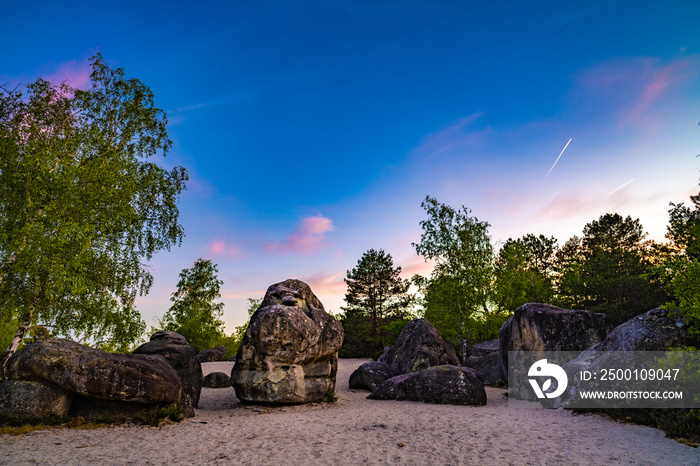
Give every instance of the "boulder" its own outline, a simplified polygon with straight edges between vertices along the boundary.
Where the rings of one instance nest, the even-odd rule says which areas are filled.
[[[114,354],[88,347],[69,340],[57,338],[47,338],[30,344],[15,353],[9,360],[6,374],[8,379],[37,381],[54,386],[68,393],[106,400],[118,400],[146,404],[179,403],[181,394],[181,382],[175,371],[161,355]]]
[[[195,350],[188,342],[185,337],[175,332],[166,330],[156,332],[151,336],[150,341],[140,346],[135,350],[134,354],[162,355],[179,376],[182,386],[182,405],[185,417],[194,417],[194,410],[198,405],[201,391],[202,369]]]
[[[269,287],[260,307],[253,315],[238,350],[235,364],[231,374],[231,382],[239,399],[245,403],[295,404],[318,401],[334,393],[337,368],[338,354],[343,338],[343,329],[340,323],[325,311],[321,303],[305,282],[290,279]]]
[[[600,342],[606,338],[610,330],[607,316],[585,310],[566,310],[555,306],[535,303],[521,305],[501,328],[499,334],[501,366],[507,381],[509,377],[508,351],[536,352],[553,351],[582,351]],[[530,386],[525,382],[530,365],[524,358],[521,365],[511,368],[518,382],[509,382],[509,396],[519,399],[534,399],[534,394]],[[562,361],[550,361],[551,364]]]
[[[673,348],[691,344],[687,334],[686,318],[664,309],[657,308],[635,317],[613,329],[604,340],[590,348],[591,351],[667,351]]]
[[[201,351],[197,356],[197,357],[201,363],[213,362],[226,361],[226,351],[224,345],[219,346]]]
[[[363,364],[350,375],[349,382],[349,388],[352,389],[366,390],[373,391],[386,380],[398,375],[390,366],[384,363],[372,361]]]
[[[569,387],[555,406],[575,407],[572,401],[581,384],[580,373],[584,370],[594,373],[601,373],[602,369],[617,368],[621,367],[632,370],[637,369],[648,369],[643,365],[638,368],[625,357],[623,352],[633,351],[638,352],[663,352],[690,344],[687,332],[686,318],[663,309],[657,308],[635,317],[613,329],[606,339],[582,352],[574,359],[561,366],[568,375]],[[596,382],[587,381],[586,386],[588,390],[596,388]],[[632,361],[638,362],[646,360],[638,357]],[[621,388],[625,388],[626,381],[620,381]],[[609,384],[605,387],[610,388]]]
[[[443,404],[474,405],[484,405],[487,401],[486,394],[483,383],[478,372],[470,368],[447,365],[440,365],[419,371],[390,378],[383,383],[366,398],[370,399],[422,401],[426,403]]]
[[[213,372],[208,374],[202,378],[202,386],[209,388],[231,388],[231,382],[230,377],[226,373],[220,372]]]
[[[426,318],[412,320],[404,328],[395,343],[384,351],[377,361],[387,364],[398,374],[403,374],[420,371],[429,367],[441,365],[459,365],[459,361],[453,347],[444,340],[436,329]]]
[[[498,386],[506,384],[506,377],[502,368],[500,355],[498,351],[494,351],[483,356],[472,356],[468,357],[463,364],[463,366],[472,368],[476,370],[482,375],[483,379],[484,385]]]
[[[474,345],[471,350],[470,355],[476,357],[481,357],[486,356],[493,353],[498,353],[500,349],[500,342],[498,338],[491,340]]]
[[[7,380],[0,383],[0,420],[4,419],[8,420],[12,419],[41,420],[53,417],[62,417],[67,415],[74,397],[64,390],[40,382],[20,380]]]

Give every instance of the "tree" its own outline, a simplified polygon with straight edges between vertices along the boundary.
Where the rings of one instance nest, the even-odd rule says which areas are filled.
[[[572,236],[556,253],[556,266],[557,272],[555,281],[556,293],[555,299],[558,305],[572,309],[580,309],[584,307],[584,303],[586,296],[586,291],[583,271],[585,260],[581,238],[577,236]]]
[[[26,87],[26,98],[19,89],[0,89],[0,321],[18,321],[19,326],[2,358],[4,364],[31,327],[40,324],[53,326],[54,334],[77,337],[97,343],[108,340],[125,347],[140,335],[145,326],[134,306],[136,293],[146,294],[153,280],[144,263],[157,251],[179,243],[184,235],[178,220],[177,201],[188,177],[184,168],[163,169],[147,159],[159,153],[165,155],[171,145],[166,129],[167,120],[163,111],[155,107],[151,90],[136,79],[126,79],[122,68],[110,69],[99,54],[92,58],[91,89],[84,91],[62,84],[55,86],[41,78]]]
[[[666,260],[662,262],[659,268],[662,272],[663,282],[668,286],[671,300],[664,307],[676,309],[687,316],[689,325],[689,334],[700,340],[700,194],[691,197],[694,208],[687,207],[683,203],[677,204],[672,203],[669,212],[669,223],[666,237],[671,240],[670,251],[666,255]]]
[[[241,342],[250,322],[250,318],[257,310],[260,306],[263,300],[262,296],[261,298],[248,298],[248,310],[247,310],[249,318],[243,325],[237,326],[230,336],[226,336],[220,343],[226,348],[227,357],[236,354]]]
[[[490,314],[487,305],[490,299],[494,268],[494,260],[493,249],[488,236],[489,224],[470,216],[470,210],[463,206],[458,210],[440,203],[436,199],[428,197],[421,203],[429,218],[420,222],[423,231],[420,243],[412,243],[417,253],[425,258],[435,260],[435,266],[426,288],[426,316],[442,334],[453,333],[460,340],[463,358],[467,356],[469,342],[473,342],[475,335],[472,323],[481,316]]]
[[[681,203],[677,204],[671,203],[671,208],[669,211],[669,222],[666,237],[672,241],[674,245],[682,249],[687,257],[692,260],[700,260],[700,194],[690,197],[695,208],[691,208]]]
[[[367,347],[370,353],[382,350],[385,343],[382,328],[406,316],[413,299],[408,293],[410,281],[400,277],[401,267],[394,267],[392,256],[384,251],[371,249],[364,253],[352,270],[347,271],[345,282],[349,288],[344,298],[348,306],[342,308],[345,314],[344,324],[348,324],[345,330],[344,340],[352,347],[354,338],[358,345]]]
[[[584,305],[594,311],[607,313],[615,325],[621,323],[641,313],[658,306],[666,301],[663,288],[660,284],[650,278],[653,273],[653,269],[647,258],[646,244],[642,241],[645,236],[639,219],[624,218],[618,214],[605,214],[596,221],[592,221],[584,227],[582,243],[584,259],[582,271],[584,283]]]
[[[553,277],[556,247],[556,239],[552,237],[547,239],[544,235],[536,236],[529,234],[520,239],[506,241],[499,251],[495,264],[494,300],[499,310],[504,311],[512,311],[521,305],[530,302],[549,303],[552,299],[554,294]]]
[[[220,297],[220,286],[224,283],[217,278],[217,265],[210,260],[199,259],[196,260],[193,266],[182,270],[180,274],[177,289],[171,296],[172,305],[162,319],[161,325],[164,329],[174,331],[184,336],[195,350],[200,351],[215,346],[216,342],[223,339],[225,335],[223,330],[224,324],[221,320],[224,304],[213,302]]]

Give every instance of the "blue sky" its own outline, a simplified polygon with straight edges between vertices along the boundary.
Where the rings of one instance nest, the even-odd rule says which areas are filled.
[[[343,303],[344,275],[370,247],[390,252],[407,276],[431,270],[410,246],[420,238],[421,202],[427,194],[453,206],[467,206],[481,220],[489,220],[494,243],[529,233],[555,235],[562,242],[608,211],[639,218],[652,239],[663,240],[669,202],[682,202],[698,191],[700,140],[700,36],[697,30],[700,6],[696,1],[476,2],[472,1],[180,2],[24,2],[12,5],[0,19],[0,82],[28,83],[40,76],[84,88],[89,76],[88,58],[95,52],[152,88],[158,106],[167,112],[173,149],[162,164],[186,166],[192,178],[179,206],[186,236],[181,247],[158,254],[150,264],[155,280],[151,293],[137,302],[149,325],[166,311],[180,271],[202,256],[218,263],[228,332],[246,319],[246,298],[261,297],[268,285],[292,277],[307,281],[329,311],[338,312]]]

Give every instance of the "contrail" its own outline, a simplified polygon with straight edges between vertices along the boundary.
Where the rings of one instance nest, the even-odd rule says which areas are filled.
[[[546,179],[552,171],[563,154],[566,149],[570,143],[572,139],[573,138],[570,138],[552,166],[547,174],[544,179],[546,180]]]
[[[625,183],[609,193],[606,197],[608,197],[619,190],[623,188],[635,180],[635,178],[632,178],[632,179]]]

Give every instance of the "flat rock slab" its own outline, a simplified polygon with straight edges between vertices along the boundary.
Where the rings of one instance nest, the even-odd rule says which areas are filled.
[[[9,361],[7,373],[8,379],[36,381],[55,386],[68,393],[107,400],[115,400],[149,404],[172,403],[180,403],[181,383],[177,374],[163,356],[155,355],[115,354],[88,347],[69,340],[54,338],[50,338],[32,343],[15,353]]]

